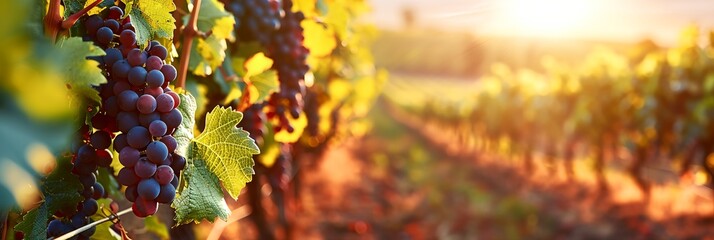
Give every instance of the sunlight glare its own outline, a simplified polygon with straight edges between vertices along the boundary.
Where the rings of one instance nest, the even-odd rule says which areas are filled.
[[[505,1],[504,12],[507,21],[511,21],[513,25],[517,30],[529,35],[547,36],[562,35],[570,33],[581,24],[590,10],[589,1],[585,0],[510,0]]]

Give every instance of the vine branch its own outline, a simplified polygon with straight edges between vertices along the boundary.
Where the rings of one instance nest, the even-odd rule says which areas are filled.
[[[124,210],[119,212],[115,215],[110,216],[96,221],[81,227],[61,236],[57,238],[51,239],[54,240],[64,240],[69,239],[77,235],[82,232],[102,223],[113,220],[119,217],[120,216],[132,211],[131,207]]]
[[[94,2],[89,5],[84,7],[84,8],[77,12],[71,15],[65,20],[61,22],[61,25],[62,29],[68,29],[76,23],[79,19],[81,17],[85,14],[90,10],[95,7],[103,1],[101,0],[95,0]]]
[[[181,88],[185,88],[185,83],[187,74],[191,48],[192,48],[193,38],[198,35],[200,35],[197,26],[198,15],[200,10],[201,2],[203,0],[193,0],[193,9],[192,9],[188,24],[184,27],[183,34],[181,59],[180,60],[178,72],[178,79],[176,87]]]

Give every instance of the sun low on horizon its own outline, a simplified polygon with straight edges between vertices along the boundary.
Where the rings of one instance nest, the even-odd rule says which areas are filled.
[[[590,0],[544,0],[540,1],[520,0],[507,0],[503,1],[499,1],[497,9],[497,18],[501,21],[501,25],[518,34],[523,35],[543,37],[558,37],[571,35],[577,32],[584,25],[586,20],[594,14],[594,3]]]

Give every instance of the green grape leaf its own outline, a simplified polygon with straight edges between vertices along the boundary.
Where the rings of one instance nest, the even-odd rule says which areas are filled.
[[[180,104],[177,109],[178,109],[182,116],[182,121],[180,126],[178,127],[173,135],[176,140],[178,144],[175,152],[184,157],[188,157],[189,146],[191,142],[194,137],[193,131],[195,122],[195,116],[197,107],[196,103],[196,99],[189,92],[179,94]]]
[[[223,108],[218,106],[206,115],[206,126],[204,132],[199,136],[193,140],[194,145],[191,146],[196,155],[205,160],[208,169],[215,174],[221,181],[226,190],[232,198],[237,199],[242,188],[252,179],[254,162],[251,155],[260,154],[260,151],[254,140],[249,137],[249,133],[235,126],[242,120],[243,114],[230,108]]]
[[[249,80],[252,84],[258,94],[254,99],[251,95],[251,103],[261,102],[267,99],[270,95],[272,93],[279,90],[279,83],[277,73],[275,70],[268,70],[256,75],[254,75],[249,77]]]
[[[65,19],[71,15],[78,12],[84,8],[84,7],[89,5],[93,3],[95,1],[93,0],[64,0],[62,1],[65,7],[64,15]],[[112,6],[114,6],[114,1],[112,0],[102,0],[102,2],[94,8],[104,8]]]
[[[23,216],[22,221],[17,224],[14,229],[18,231],[23,233],[25,239],[45,239],[47,234],[47,220],[50,216],[46,205],[44,203],[38,207],[29,211]]]
[[[154,215],[147,217],[144,220],[144,224],[147,231],[154,234],[161,239],[169,239],[169,234],[168,229],[166,225],[160,221],[158,217]]]
[[[157,38],[172,39],[175,26],[175,20],[172,15],[171,12],[177,9],[172,0],[132,0],[124,2],[126,3],[125,14],[129,15],[135,28],[136,32],[137,43],[141,46],[146,46],[151,39]]]
[[[119,185],[115,177],[111,174],[107,168],[99,168],[97,177],[97,181],[104,187],[104,191],[106,192],[108,196],[115,199],[119,199],[124,196],[120,190]],[[118,155],[116,152],[114,155]]]
[[[108,82],[102,73],[98,62],[86,59],[88,56],[102,56],[106,53],[99,47],[90,42],[83,42],[80,37],[72,37],[58,41],[56,48],[58,52],[57,57],[59,58],[57,63],[62,64],[60,67],[64,71],[68,86],[72,92],[80,96],[86,97],[96,102],[102,102],[97,90],[92,87]]]
[[[216,68],[222,64],[226,56],[227,40],[234,41],[233,30],[235,19],[229,12],[225,11],[223,4],[216,0],[205,0],[201,2],[201,6],[197,21],[197,26],[199,31],[208,32],[212,33],[206,38],[197,38],[195,44],[192,45],[191,54],[189,61],[189,67],[195,75],[202,76],[210,75]],[[188,22],[188,16],[186,16],[183,21]]]
[[[226,221],[230,213],[230,210],[225,202],[218,178],[212,173],[208,169],[204,160],[200,159],[195,159],[192,157],[182,174],[181,178],[182,184],[178,193],[172,204],[176,214],[175,219],[177,225],[195,222],[205,219],[212,222],[218,217]]]

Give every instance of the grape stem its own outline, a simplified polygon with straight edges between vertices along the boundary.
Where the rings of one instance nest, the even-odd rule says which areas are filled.
[[[79,19],[81,17],[85,14],[90,10],[95,7],[103,1],[101,0],[95,0],[95,1],[81,10],[69,16],[66,20],[62,21],[61,25],[62,29],[68,29],[72,27]]]
[[[64,240],[69,239],[77,235],[82,232],[102,223],[113,220],[119,216],[120,216],[132,211],[132,210],[133,209],[129,208],[119,212],[115,215],[114,215],[98,220],[86,225],[72,231],[57,238],[53,238],[52,240]]]
[[[62,18],[60,15],[60,8],[61,10],[60,1],[62,0],[50,0],[47,13],[44,18],[45,34],[49,37],[52,42],[55,42],[61,27]]]
[[[201,0],[193,0],[193,8],[190,15],[188,24],[184,27],[183,34],[182,50],[181,57],[179,65],[178,74],[178,80],[176,86],[178,88],[185,88],[186,74],[187,76],[191,47],[192,49],[193,38],[198,35],[204,35],[198,31],[197,26],[197,22],[201,4]]]

